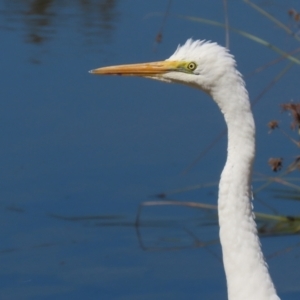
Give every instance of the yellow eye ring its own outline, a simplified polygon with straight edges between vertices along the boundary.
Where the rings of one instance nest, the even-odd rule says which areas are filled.
[[[192,62],[190,62],[189,64],[188,62],[187,69],[189,69],[190,71],[194,71],[195,70],[197,66],[196,63]]]

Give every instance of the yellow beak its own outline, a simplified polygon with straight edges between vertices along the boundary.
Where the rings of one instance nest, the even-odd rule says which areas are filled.
[[[138,76],[153,76],[166,73],[172,71],[178,71],[179,66],[183,62],[173,61],[158,61],[160,62],[155,62],[135,64],[123,65],[104,67],[96,69],[91,70],[90,73],[98,75],[124,75],[131,76],[129,75]]]

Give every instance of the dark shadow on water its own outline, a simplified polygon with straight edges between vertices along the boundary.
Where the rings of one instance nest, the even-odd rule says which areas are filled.
[[[10,30],[20,32],[24,42],[40,47],[56,39],[67,28],[72,30],[72,32],[81,37],[83,43],[87,46],[95,45],[99,48],[103,44],[111,43],[113,33],[120,16],[120,14],[117,8],[119,0],[83,0],[65,1],[43,0],[36,0],[32,1],[26,0],[5,0],[3,6],[4,8],[1,12],[2,20],[0,24],[0,30]],[[38,59],[30,59],[34,63],[39,63]]]

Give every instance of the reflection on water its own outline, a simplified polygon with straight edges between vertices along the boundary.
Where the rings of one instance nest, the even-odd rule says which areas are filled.
[[[53,213],[45,213],[41,215],[43,219],[53,220],[76,224],[84,228],[119,228],[129,228],[133,229],[132,236],[136,236],[140,249],[147,251],[168,251],[199,248],[204,248],[219,261],[222,262],[221,257],[212,250],[211,247],[219,244],[218,231],[218,224],[216,208],[211,205],[203,205],[202,203],[171,201],[147,201],[141,203],[135,216],[130,216],[122,214],[112,214],[68,215]],[[297,235],[298,231],[292,231],[293,226],[296,226],[294,219],[286,222],[269,219],[267,214],[256,213],[259,234],[262,238],[264,237],[290,235]],[[32,244],[25,247],[0,247],[0,254],[4,254],[31,249],[82,243],[82,241],[76,239],[68,240],[61,242],[49,242],[46,237],[46,241]],[[27,218],[31,218],[31,213],[23,208],[15,205],[3,206],[2,214],[15,213],[26,215]],[[268,259],[276,257],[287,250],[285,249],[277,250],[268,255]],[[297,243],[288,249],[299,248],[300,243]]]
[[[1,29],[21,31],[24,36],[24,40],[29,43],[36,45],[41,45],[48,41],[55,38],[64,27],[68,26],[72,26],[75,31],[81,33],[84,38],[84,42],[88,44],[95,42],[94,41],[107,43],[110,41],[112,33],[115,28],[114,24],[118,20],[119,14],[117,10],[118,0],[89,0],[67,1],[41,0],[36,0],[32,1],[26,0],[5,0],[1,13],[3,17]]]
[[[142,292],[150,297],[128,297],[123,299],[185,299],[183,296],[167,298],[163,295],[164,290],[159,290],[160,284],[167,285],[167,290],[176,293],[173,283],[184,281],[184,286],[195,287],[197,282],[203,282],[200,293],[212,294],[212,285],[217,285],[217,294],[225,293],[223,277],[221,283],[216,278],[215,273],[219,274],[222,269],[222,258],[218,238],[217,216],[208,210],[176,205],[150,206],[148,200],[136,216],[124,214],[75,214],[70,212],[60,213],[41,212],[14,205],[0,207],[0,220],[9,227],[9,236],[3,237],[0,249],[0,257],[4,266],[3,270],[0,274],[8,287],[3,290],[1,299],[65,299],[66,291],[71,299],[81,299],[85,293],[90,295],[87,299],[122,299],[114,296],[113,291],[117,290],[126,291],[130,296],[135,293],[135,284],[143,287]],[[286,241],[279,251],[277,246],[266,256],[276,262],[287,256],[287,251],[293,256],[299,248],[299,243],[291,245],[290,241]],[[158,296],[151,296],[151,290],[158,284]],[[41,286],[50,286],[56,295],[52,296],[50,289],[41,290]],[[203,299],[225,299],[224,295],[218,297],[203,297]],[[182,289],[179,285],[178,290]]]
[[[44,220],[48,219],[52,224],[51,220],[60,221],[60,225],[70,223],[86,229],[97,228],[106,228],[108,232],[112,228],[125,228],[132,229],[131,234],[137,241],[140,248],[145,251],[169,251],[199,248],[204,248],[221,262],[221,258],[209,247],[220,244],[217,234],[218,228],[217,219],[204,218],[208,214],[204,210],[200,212],[193,209],[186,211],[184,216],[178,217],[176,212],[169,207],[164,212],[158,206],[158,210],[154,209],[155,213],[147,212],[145,217],[141,210],[142,204],[135,217],[121,214],[105,215],[96,214],[94,215],[64,215],[53,213],[45,213],[40,215]],[[75,245],[86,242],[78,237],[71,239],[67,238],[62,241],[52,241],[46,237],[43,241],[35,241],[32,243],[11,247],[0,247],[0,255],[5,254],[25,251],[39,248],[62,247],[65,245]],[[15,213],[22,214],[25,219],[35,218],[33,213],[23,208],[13,205],[4,207],[0,213],[7,214],[11,213],[11,218],[18,217]],[[182,211],[182,207],[179,207],[179,211]]]

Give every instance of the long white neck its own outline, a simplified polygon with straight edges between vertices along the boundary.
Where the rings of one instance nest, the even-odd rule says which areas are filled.
[[[216,89],[216,92],[212,91],[212,96],[219,106],[224,115],[228,130],[228,154],[226,164],[222,173],[219,188],[218,209],[220,229],[220,239],[221,243],[228,290],[228,299],[233,300],[279,300],[269,273],[268,268],[263,256],[255,222],[252,207],[251,177],[253,160],[255,155],[255,126],[247,93],[242,80],[238,72],[233,72],[232,76],[227,76],[223,89]]]

